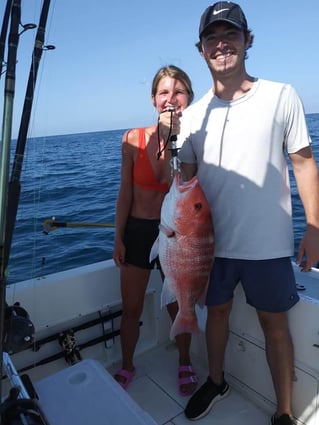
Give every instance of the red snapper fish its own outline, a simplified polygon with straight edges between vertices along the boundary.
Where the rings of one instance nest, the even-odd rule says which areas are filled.
[[[182,333],[194,333],[199,331],[195,307],[196,303],[203,307],[205,300],[209,277],[214,259],[214,235],[211,211],[206,198],[196,176],[189,181],[181,183],[178,173],[174,178],[169,192],[165,196],[161,210],[161,218],[159,235],[151,250],[150,259],[154,259],[158,255],[165,278],[161,296],[163,306],[177,300],[179,308],[177,315],[172,325],[170,335],[171,339]]]

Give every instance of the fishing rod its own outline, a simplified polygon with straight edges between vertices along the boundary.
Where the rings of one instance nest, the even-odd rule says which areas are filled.
[[[6,226],[4,267],[7,267],[9,260],[11,246],[18,208],[21,188],[20,179],[27,136],[31,114],[35,88],[39,65],[42,55],[43,50],[53,50],[55,47],[51,45],[44,46],[45,29],[50,5],[50,0],[44,0],[43,3],[36,35],[35,40],[25,98],[23,108],[17,142],[15,154],[12,167],[12,171],[8,189],[8,202]]]
[[[57,222],[53,217],[52,219],[48,219],[44,221],[43,226],[43,233],[47,235],[48,235],[50,231],[56,230],[56,228],[62,228],[69,227],[73,228],[78,227],[95,227],[110,228],[114,228],[116,224],[110,223],[93,223],[83,222],[75,223]]]
[[[16,71],[17,51],[19,39],[19,29],[21,14],[21,0],[14,0],[11,12],[11,19],[8,44],[8,54],[4,93],[4,106],[3,111],[2,134],[1,152],[0,161],[0,372],[1,376],[0,385],[0,401],[2,398],[2,375],[3,357],[2,359],[4,336],[4,325],[6,297],[5,291],[6,287],[5,266],[4,260],[5,252],[5,235],[6,217],[7,195],[9,175],[10,153],[13,113],[13,108],[15,89],[15,77]]]
[[[6,41],[8,28],[10,16],[12,5],[12,0],[7,0],[5,11],[4,13],[3,20],[0,37],[0,79],[2,74],[2,70],[4,63],[5,47]]]
[[[1,78],[3,66],[5,64],[4,59],[5,51],[5,47],[7,35],[9,21],[12,5],[12,1],[14,0],[7,0],[6,6],[4,14],[1,32],[0,37],[0,78]],[[21,31],[19,35],[20,35],[25,31],[27,30],[36,28],[36,24],[26,24],[22,25],[20,21],[20,25],[23,27],[23,31]]]
[[[6,333],[5,325],[6,295],[6,279],[5,272],[7,263],[9,247],[6,243],[7,221],[11,214],[8,215],[9,193],[9,180],[10,154],[13,114],[13,106],[14,100],[17,56],[17,52],[20,35],[25,31],[31,28],[35,28],[34,24],[21,25],[21,0],[13,0],[11,11],[11,20],[8,41],[8,57],[6,65],[6,74],[4,94],[4,102],[2,128],[1,155],[0,156],[0,374],[0,423],[17,423],[16,418],[22,424],[29,423],[27,417],[37,417],[37,423],[47,425],[48,423],[36,401],[27,396],[22,392],[20,385],[11,388],[8,398],[2,402],[2,388],[3,366],[8,364],[4,354]],[[23,30],[19,33],[19,26],[23,26]],[[49,1],[44,0],[44,3],[49,4]],[[2,34],[5,39],[5,30]]]

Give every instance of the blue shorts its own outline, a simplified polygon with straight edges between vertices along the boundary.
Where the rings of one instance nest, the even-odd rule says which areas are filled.
[[[159,233],[159,220],[153,219],[142,219],[133,217],[129,217],[126,225],[123,240],[126,250],[126,257],[125,259],[126,263],[145,269],[152,269],[156,267],[160,269],[160,265],[158,257],[150,263],[149,260],[151,249]]]
[[[299,301],[299,297],[296,287],[296,283],[290,259],[288,258],[282,258],[262,260],[243,260],[223,258],[215,258],[214,266],[211,273],[206,302],[207,306],[220,305],[229,302],[233,297],[234,289],[240,281],[245,293],[247,303],[259,310],[269,312],[283,312],[288,310]]]

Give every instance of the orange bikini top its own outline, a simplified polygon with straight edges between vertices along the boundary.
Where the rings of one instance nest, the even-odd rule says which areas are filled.
[[[133,181],[135,185],[143,189],[157,191],[165,193],[169,191],[169,187],[167,183],[160,183],[157,179],[155,175],[150,161],[146,150],[145,133],[145,129],[140,127],[139,132],[138,154],[134,164],[133,175]]]

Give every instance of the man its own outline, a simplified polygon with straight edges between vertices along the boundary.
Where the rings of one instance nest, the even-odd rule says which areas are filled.
[[[293,365],[293,347],[287,320],[287,311],[299,301],[290,259],[293,254],[293,233],[290,189],[286,153],[290,158],[301,199],[305,210],[307,226],[296,260],[304,272],[319,260],[319,182],[317,165],[312,153],[302,103],[295,91],[290,85],[253,78],[246,71],[245,63],[246,53],[253,43],[253,35],[247,25],[246,17],[238,4],[223,1],[214,4],[206,9],[200,20],[198,49],[205,60],[213,78],[213,88],[196,103],[183,112],[182,125],[179,142],[183,144],[179,154],[185,176],[188,180],[196,173],[211,206],[215,230],[216,256],[211,275],[206,303],[208,307],[206,333],[209,367],[209,374],[206,383],[191,397],[184,412],[189,419],[196,420],[207,414],[215,402],[225,397],[229,392],[229,387],[223,376],[223,364],[228,335],[228,320],[232,305],[233,292],[238,282],[242,283],[248,303],[255,307],[265,338],[266,354],[277,399],[277,410],[271,419],[273,425],[293,425],[291,401]]]

